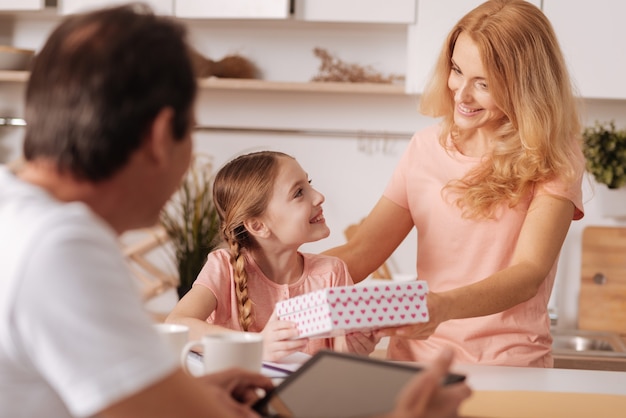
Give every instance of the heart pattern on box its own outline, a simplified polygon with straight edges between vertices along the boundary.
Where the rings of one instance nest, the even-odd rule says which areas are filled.
[[[384,327],[429,321],[426,299],[428,288],[424,280],[415,282],[382,284],[358,286],[347,286],[324,289],[302,295],[277,303],[276,310],[279,318],[297,323],[301,337],[326,337],[340,335],[354,331],[364,331]]]

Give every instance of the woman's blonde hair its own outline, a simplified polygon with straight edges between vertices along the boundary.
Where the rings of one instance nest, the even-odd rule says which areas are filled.
[[[577,103],[564,58],[552,26],[540,9],[525,0],[490,0],[475,8],[462,18],[450,32],[441,52],[432,77],[424,92],[419,108],[423,114],[435,117],[443,117],[440,141],[444,147],[449,147],[448,136],[454,141],[460,135],[453,119],[454,99],[448,86],[452,55],[456,40],[461,33],[468,35],[480,51],[490,93],[505,116],[498,132],[497,145],[485,161],[461,179],[449,183],[446,187],[459,194],[456,203],[463,211],[466,217],[494,217],[498,206],[506,202],[512,208],[531,192],[535,184],[559,177],[572,178],[575,174],[572,162],[581,145],[581,128]]]
[[[229,247],[231,256],[230,261],[234,271],[234,277],[239,313],[239,323],[244,331],[248,331],[252,322],[252,302],[248,295],[248,278],[245,268],[245,257],[242,253],[242,249],[254,249],[258,245],[251,234],[247,230],[244,223],[248,219],[260,216],[264,213],[272,194],[275,181],[279,168],[279,157],[290,157],[286,154],[272,151],[261,151],[240,156],[229,162],[217,172],[213,187],[213,198],[220,220],[220,234]]]

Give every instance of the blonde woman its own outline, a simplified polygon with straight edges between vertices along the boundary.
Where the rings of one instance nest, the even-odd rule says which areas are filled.
[[[327,252],[344,259],[354,280],[360,281],[387,259],[414,227],[418,230],[417,277],[428,282],[430,323],[393,329],[387,356],[397,360],[432,361],[444,345],[454,348],[457,362],[540,367],[552,367],[550,325],[547,307],[554,281],[559,253],[571,222],[583,217],[581,182],[585,165],[580,146],[580,124],[573,89],[552,25],[538,8],[523,0],[494,0],[485,2],[464,16],[449,33],[420,106],[421,113],[442,119],[440,123],[415,134],[398,165],[384,193],[350,242]]]
[[[217,173],[214,184],[214,200],[221,222],[221,234],[228,248],[212,251],[192,288],[181,300],[168,317],[167,321],[190,325],[192,339],[207,333],[227,329],[262,333],[264,337],[264,360],[274,361],[296,352],[314,353],[323,348],[367,354],[372,352],[377,341],[373,336],[360,333],[349,334],[336,345],[331,338],[299,339],[295,323],[278,320],[273,313],[276,302],[319,289],[353,284],[345,263],[336,257],[302,253],[297,250],[302,244],[326,238],[330,232],[323,215],[322,205],[325,197],[312,187],[306,173],[294,158],[280,152],[262,151],[241,156],[228,163]]]

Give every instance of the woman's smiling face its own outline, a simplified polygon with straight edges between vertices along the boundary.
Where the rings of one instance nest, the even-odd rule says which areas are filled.
[[[496,104],[490,93],[488,82],[478,47],[466,33],[460,33],[456,41],[452,56],[451,69],[448,80],[448,87],[453,94],[455,104],[454,121],[460,130],[475,130],[479,129],[496,130],[501,124],[504,114]]]

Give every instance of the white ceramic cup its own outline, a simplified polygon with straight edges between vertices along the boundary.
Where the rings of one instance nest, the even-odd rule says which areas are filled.
[[[262,365],[263,341],[262,335],[258,333],[232,331],[234,332],[223,332],[207,334],[198,341],[190,341],[184,346],[181,356],[181,363],[187,372],[192,373],[188,370],[186,359],[190,351],[197,347],[202,347],[204,374],[212,373],[235,367],[244,369],[255,372],[260,372]]]
[[[153,325],[164,342],[170,347],[175,358],[179,358],[183,349],[187,343],[189,338],[189,327],[184,325],[163,323],[158,323]]]

